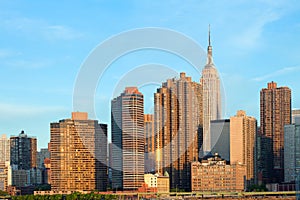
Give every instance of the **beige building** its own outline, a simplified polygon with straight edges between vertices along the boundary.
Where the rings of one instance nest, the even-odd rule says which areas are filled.
[[[77,112],[72,112],[72,119],[64,119],[50,124],[51,130],[50,150],[51,156],[51,186],[53,191],[90,191],[97,190],[101,191],[106,190],[107,176],[106,162],[107,152],[107,124],[98,124],[98,120],[89,120],[87,113]]]
[[[277,87],[277,83],[273,82],[269,82],[267,88],[263,88],[260,92],[260,133],[262,138],[261,145],[260,167],[261,166],[260,172],[262,172],[262,178],[264,183],[279,183],[284,181],[284,126],[291,123],[291,90],[287,87]]]
[[[192,81],[191,77],[186,76],[186,74],[182,72],[179,79],[173,78],[162,84],[162,87],[158,88],[156,93],[154,95],[154,121],[156,149],[156,171],[161,174],[166,171],[170,174],[170,184],[171,188],[179,188],[188,191],[190,190],[190,163],[198,159],[198,153],[199,147],[202,143],[202,138],[198,138],[201,136],[200,131],[202,132],[202,99],[201,84]]]
[[[209,45],[207,51],[207,63],[204,68],[202,72],[202,76],[200,81],[202,85],[203,89],[203,153],[205,154],[211,151],[211,145],[212,141],[211,140],[210,125],[210,121],[220,119],[222,118],[221,109],[221,99],[220,84],[220,80],[218,72],[213,62],[212,49],[210,37],[210,29],[209,32]]]
[[[157,192],[160,193],[168,193],[170,190],[170,179],[168,175],[167,176],[165,172],[164,176],[158,176],[157,179]]]
[[[157,191],[159,193],[168,193],[170,189],[170,185],[169,184],[170,180],[167,172],[163,176],[157,173],[155,174],[145,174],[144,176],[144,180],[147,185],[147,187],[154,188],[154,191]]]
[[[221,159],[216,153],[215,156],[209,157],[205,159],[200,162],[193,162],[191,169],[191,178],[192,192],[213,192],[224,191],[228,192],[239,191],[243,191],[245,187],[244,180],[246,173],[246,166],[242,164],[226,164],[226,160]]]
[[[139,92],[136,87],[126,87],[124,92],[119,96],[113,99],[111,103],[112,149],[112,188],[118,190],[136,190],[144,184],[144,152],[145,148],[144,123],[144,104],[143,94]]]
[[[255,140],[256,136],[257,122],[254,117],[247,116],[245,111],[239,110],[236,115],[230,118],[230,163],[233,164],[238,164],[238,163],[246,165],[246,179],[248,185],[254,184],[255,173]]]
[[[11,185],[11,176],[10,157],[10,139],[5,136],[7,135],[3,134],[0,139],[0,190],[5,191],[6,191],[8,185]]]
[[[5,136],[7,135],[3,134],[2,133],[0,140],[0,162],[10,162],[10,139]]]

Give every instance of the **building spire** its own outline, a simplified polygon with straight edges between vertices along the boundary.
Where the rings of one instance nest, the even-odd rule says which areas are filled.
[[[212,51],[211,41],[210,32],[210,25],[209,23],[208,32],[208,41],[209,45],[208,43],[207,56],[207,64],[213,64]]]
[[[210,32],[210,25],[209,23],[208,34],[208,38],[209,46],[211,46]]]

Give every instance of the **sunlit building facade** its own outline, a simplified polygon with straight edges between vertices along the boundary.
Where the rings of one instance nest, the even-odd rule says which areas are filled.
[[[255,149],[256,145],[255,138],[256,140],[257,122],[254,117],[247,116],[245,111],[239,110],[236,115],[230,118],[230,164],[236,164],[238,163],[246,165],[246,175],[247,187],[255,183]]]
[[[51,189],[55,191],[94,191],[92,190],[106,191],[107,177],[107,165],[106,161],[107,153],[107,124],[99,124],[97,120],[90,120],[87,113],[79,112],[72,112],[72,119],[65,119],[50,124],[51,132],[50,146],[51,160]]]
[[[192,81],[191,77],[187,77],[185,73],[182,72],[179,79],[173,78],[162,84],[162,87],[158,88],[156,93],[154,95],[154,121],[156,149],[156,171],[161,174],[167,171],[170,176],[170,184],[171,188],[178,188],[190,191],[190,163],[198,160],[199,150],[202,144],[202,89],[201,84]]]
[[[263,88],[260,92],[260,132],[262,140],[261,148],[262,148],[261,152],[262,154],[260,157],[262,178],[264,183],[281,183],[284,179],[284,126],[290,124],[291,124],[291,92],[290,88],[286,87],[277,87],[277,83],[273,82],[269,82],[267,88]]]
[[[200,162],[193,162],[191,169],[191,178],[192,192],[217,192],[221,191],[232,192],[244,191],[245,187],[244,181],[246,173],[246,166],[242,164],[227,164],[225,160],[221,159],[216,153],[215,155],[204,159]]]
[[[114,190],[136,190],[144,184],[144,152],[145,148],[144,125],[144,104],[143,94],[139,92],[136,87],[126,87],[124,92],[122,94],[111,101],[111,113],[112,147],[112,186]]]

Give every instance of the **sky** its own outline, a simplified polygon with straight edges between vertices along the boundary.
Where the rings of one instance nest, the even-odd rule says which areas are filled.
[[[45,148],[50,139],[50,123],[70,117],[73,110],[73,92],[77,77],[83,64],[96,47],[108,39],[126,31],[150,27],[156,27],[176,31],[194,40],[205,50],[208,44],[208,25],[211,24],[211,34],[214,62],[220,74],[224,93],[224,119],[235,115],[237,110],[245,110],[248,115],[256,117],[259,121],[259,91],[267,86],[267,82],[274,81],[280,86],[289,86],[292,90],[292,108],[300,108],[300,28],[300,3],[296,0],[216,1],[205,0],[169,1],[148,0],[108,1],[97,0],[77,1],[66,0],[60,1],[42,1],[0,0],[0,134],[17,135],[23,130],[29,135],[38,137],[38,148]],[[202,74],[197,71],[185,60],[171,53],[153,49],[145,49],[124,55],[112,62],[107,71],[103,75],[94,96],[96,118],[102,123],[110,123],[110,100],[120,92],[115,90],[119,82],[131,71],[140,66],[151,63],[167,66],[177,72],[185,71],[194,81],[198,82]],[[153,109],[153,94],[159,84],[140,85],[139,89],[144,93],[145,103],[145,113],[151,113]]]

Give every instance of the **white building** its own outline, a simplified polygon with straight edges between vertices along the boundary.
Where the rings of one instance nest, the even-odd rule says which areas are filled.
[[[213,62],[212,52],[212,48],[210,38],[210,30],[209,33],[209,45],[207,51],[207,63],[204,68],[202,72],[201,82],[203,89],[203,150],[204,154],[210,152],[211,148],[210,122],[212,120],[222,119],[221,118],[221,99],[220,84],[220,80],[218,72]]]

